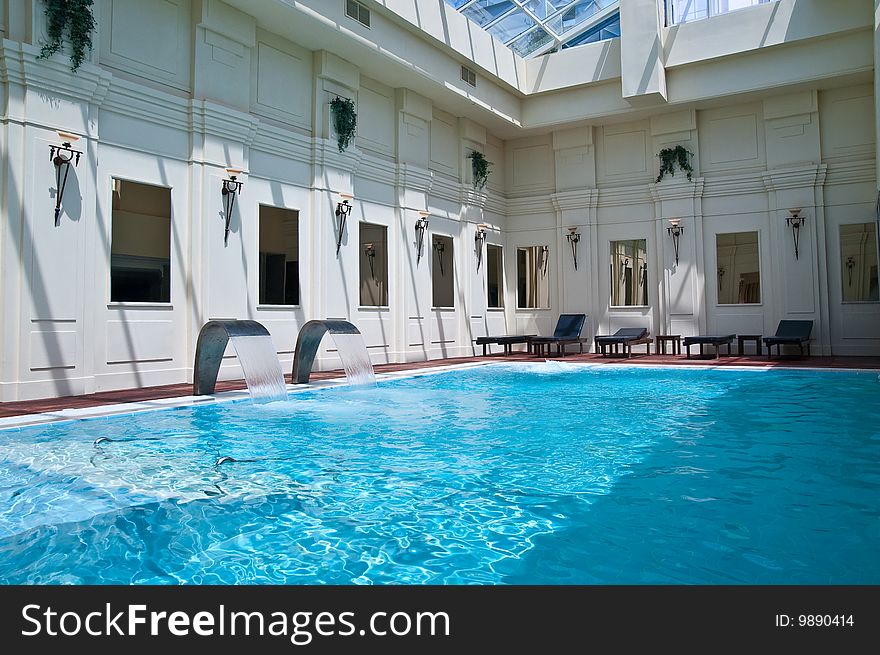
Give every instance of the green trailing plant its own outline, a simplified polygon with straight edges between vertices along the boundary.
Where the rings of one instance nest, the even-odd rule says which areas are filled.
[[[660,162],[660,169],[656,182],[659,183],[667,172],[674,177],[675,166],[677,165],[680,170],[685,171],[689,181],[692,181],[693,173],[693,169],[690,163],[690,156],[693,154],[681,145],[678,145],[673,148],[665,148],[661,149],[658,155]]]
[[[47,28],[48,42],[44,43],[41,50],[40,58],[48,58],[60,51],[66,33],[71,46],[71,53],[70,58],[72,71],[76,72],[84,61],[86,56],[86,52],[92,49],[92,33],[96,26],[96,22],[92,12],[93,0],[46,0],[45,14],[47,18]]]
[[[334,128],[337,134],[337,140],[339,152],[346,150],[353,140],[356,132],[357,120],[354,103],[351,99],[343,98],[337,96],[330,102],[334,123]]]
[[[472,161],[473,183],[475,189],[482,189],[486,186],[490,172],[489,168],[495,164],[486,160],[482,152],[477,151],[473,151],[466,156]]]

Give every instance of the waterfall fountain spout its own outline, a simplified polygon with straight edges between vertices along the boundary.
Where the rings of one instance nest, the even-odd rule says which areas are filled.
[[[292,373],[292,383],[297,384],[307,384],[319,346],[325,334],[329,332],[337,348],[338,353],[346,372],[350,384],[372,384],[375,380],[372,364],[360,333],[352,323],[342,320],[313,320],[306,323],[300,331],[296,345]]]
[[[193,395],[208,395],[214,393],[219,370],[227,343],[231,341],[238,357],[252,399],[261,403],[287,399],[286,387],[280,364],[270,334],[262,324],[251,320],[214,320],[205,324],[199,333],[194,364]]]

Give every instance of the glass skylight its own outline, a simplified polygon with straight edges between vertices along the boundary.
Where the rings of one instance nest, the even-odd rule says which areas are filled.
[[[619,0],[446,0],[447,4],[451,5],[523,57],[533,56],[563,47],[568,47],[619,35],[619,18],[616,29],[594,29],[618,15]],[[578,38],[587,32],[591,33],[589,39]]]

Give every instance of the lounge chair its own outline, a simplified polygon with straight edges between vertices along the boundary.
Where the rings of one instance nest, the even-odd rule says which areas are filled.
[[[512,354],[512,345],[519,344],[528,344],[531,338],[537,335],[503,335],[501,336],[488,336],[478,337],[475,341],[476,345],[482,345],[483,351],[483,356],[487,356],[487,345],[496,344],[503,346],[503,354],[506,356]]]
[[[611,354],[618,354],[618,349],[621,345],[623,349],[623,356],[632,357],[632,345],[646,344],[646,354],[650,356],[650,345],[652,340],[650,336],[648,328],[631,327],[618,329],[616,333],[612,335],[599,335],[595,337],[594,341],[599,352],[604,356]],[[608,350],[609,346],[613,347],[613,351],[609,354]]]
[[[586,321],[586,314],[561,314],[558,319],[553,337],[533,337],[529,339],[530,350],[536,355],[541,355],[545,346],[549,357],[551,345],[556,345],[558,356],[565,356],[565,347],[569,344],[577,343],[580,348],[580,353],[584,353],[583,344],[590,340],[580,336]]]
[[[800,350],[800,355],[803,356],[804,352],[804,346],[806,343],[806,354],[810,357],[810,343],[813,324],[813,320],[780,320],[775,336],[764,337],[763,341],[767,348],[768,352],[768,359],[771,355],[771,349],[773,345],[777,345],[777,354],[781,356],[781,345],[797,345]]]
[[[727,355],[731,356],[731,346],[732,342],[736,337],[735,333],[727,335],[697,335],[685,337],[683,342],[686,349],[686,354],[687,358],[691,358],[691,354],[690,349],[692,345],[699,345],[700,349],[700,355],[704,355],[704,346],[709,345],[714,345],[714,357],[718,359],[720,346],[727,345]]]

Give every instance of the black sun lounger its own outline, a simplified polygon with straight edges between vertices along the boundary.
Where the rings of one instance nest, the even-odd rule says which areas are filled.
[[[777,354],[781,355],[781,345],[797,345],[800,350],[800,355],[803,356],[804,352],[804,346],[806,343],[806,354],[810,357],[810,343],[813,324],[813,320],[781,320],[779,324],[775,335],[763,338],[764,343],[767,347],[769,359],[771,352],[772,345],[777,345]]]
[[[623,346],[623,356],[632,357],[632,345],[646,344],[646,354],[650,355],[650,349],[651,339],[647,328],[631,327],[618,329],[616,333],[612,335],[600,335],[595,337],[595,343],[598,351],[604,356],[611,354],[618,354],[618,347]],[[609,347],[613,347],[610,353]]]
[[[730,357],[732,341],[736,338],[736,334],[729,334],[727,335],[698,335],[685,337],[683,342],[687,353],[687,358],[691,357],[690,347],[693,345],[699,345],[700,349],[700,355],[703,355],[704,346],[709,345],[713,345],[715,349],[714,352],[716,360],[719,356],[719,352],[720,346],[727,345],[727,353]]]
[[[583,343],[590,339],[580,336],[586,320],[586,314],[560,314],[553,337],[533,337],[529,340],[530,348],[537,355],[541,355],[545,345],[549,357],[551,345],[556,344],[558,356],[565,356],[565,348],[568,344],[577,343],[580,348],[580,352],[583,353]]]
[[[504,335],[502,336],[490,336],[478,337],[475,341],[476,345],[482,345],[483,351],[483,356],[487,356],[487,346],[494,344],[502,345],[504,356],[512,354],[512,345],[518,344],[529,343],[530,339],[537,335]]]

